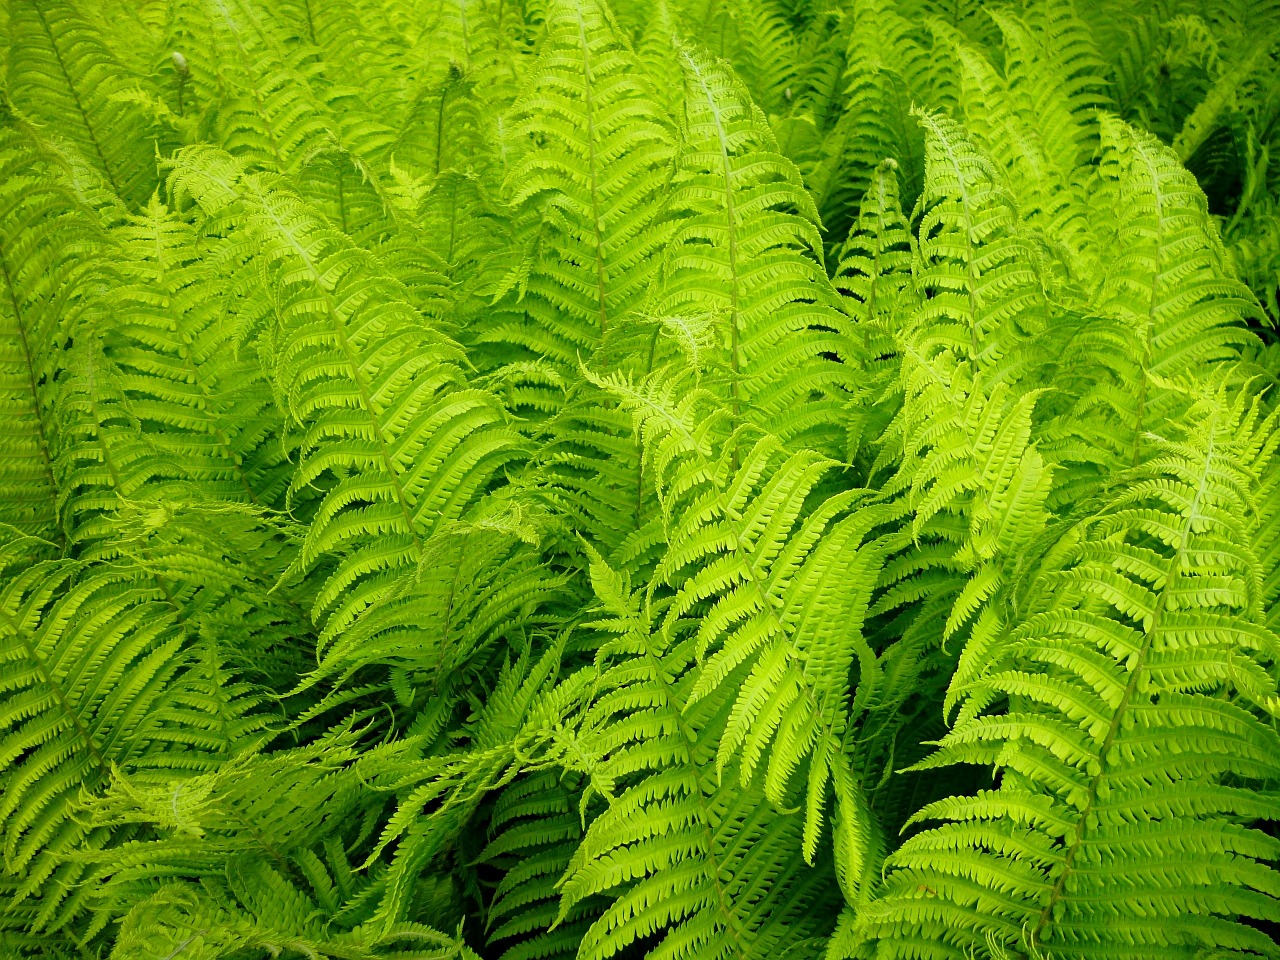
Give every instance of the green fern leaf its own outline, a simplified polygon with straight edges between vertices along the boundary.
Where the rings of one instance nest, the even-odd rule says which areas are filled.
[[[1061,958],[1093,956],[1101,949],[1136,957],[1199,956],[1206,945],[1242,956],[1274,952],[1271,938],[1239,917],[1275,921],[1280,886],[1270,866],[1276,842],[1250,822],[1277,818],[1271,801],[1245,784],[1275,778],[1276,733],[1258,718],[1280,707],[1274,681],[1260,665],[1275,657],[1277,639],[1258,623],[1247,499],[1257,478],[1248,453],[1255,431],[1275,431],[1250,400],[1206,390],[1179,438],[1158,440],[1156,456],[1095,520],[1087,521],[1062,567],[1041,574],[1040,599],[1017,628],[996,643],[965,688],[960,718],[921,769],[959,762],[996,765],[999,789],[938,802],[915,816],[948,821],[911,837],[892,857],[885,895],[860,921],[878,956],[948,956],[994,942],[1023,952]]]

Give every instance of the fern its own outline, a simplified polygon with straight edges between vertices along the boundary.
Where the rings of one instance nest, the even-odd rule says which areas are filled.
[[[69,205],[64,195],[46,180],[31,174],[32,154],[19,139],[6,135],[4,154],[4,194],[2,263],[4,285],[4,396],[6,429],[2,486],[5,525],[31,535],[57,539],[62,535],[55,514],[58,496],[51,434],[50,357],[58,315],[47,290],[73,284],[77,269],[76,259],[60,256],[52,238],[62,227],[71,228],[74,220],[67,217]]]
[[[511,202],[521,209],[521,241],[526,248],[504,283],[524,318],[516,325],[499,325],[495,333],[545,359],[569,364],[579,351],[590,351],[637,302],[646,285],[656,244],[660,244],[658,178],[670,155],[670,137],[640,87],[630,75],[632,57],[609,14],[589,0],[575,1],[552,20],[535,68],[526,80],[511,121],[511,134],[535,145],[511,164]]]
[[[761,795],[717,775],[717,734],[727,718],[715,700],[696,702],[690,687],[694,635],[667,651],[636,612],[626,610],[637,601],[618,592],[626,586],[599,563],[594,574],[611,618],[598,625],[619,637],[600,648],[605,660],[599,695],[586,716],[592,788],[606,798],[609,806],[595,818],[567,867],[562,881],[561,918],[591,895],[612,895],[613,901],[585,933],[578,953],[607,958],[638,939],[660,938],[654,948],[664,956],[747,954],[782,949],[817,932],[806,913],[821,902],[822,892],[803,865],[774,859],[781,836],[800,841],[801,819],[772,812]],[[644,775],[625,790],[618,777]],[[630,622],[615,618],[628,611]],[[766,877],[768,888],[756,887]],[[594,751],[608,751],[597,760]]]
[[[270,332],[277,387],[293,418],[307,425],[300,468],[293,481],[294,491],[321,479],[327,471],[338,471],[299,552],[303,566],[371,532],[382,534],[379,544],[347,555],[316,600],[317,615],[337,609],[330,631],[346,624],[395,574],[421,559],[424,536],[446,518],[458,519],[497,464],[510,455],[513,440],[502,431],[500,414],[485,393],[461,388],[456,368],[458,349],[417,314],[393,280],[381,278],[375,264],[296,199],[270,184],[264,175],[246,173],[231,156],[193,152],[174,171],[174,188],[194,194],[211,214],[222,214],[230,204],[244,204],[242,227],[263,266],[284,281],[274,329]]]
[[[1280,7],[1272,0],[823,3],[812,0],[16,0],[0,6],[0,951],[15,960],[480,960],[1263,958],[1277,955],[1280,602],[1276,291]]]
[[[821,427],[824,403],[812,401],[825,394],[835,406],[853,387],[846,375],[852,347],[832,302],[831,289],[816,260],[821,244],[814,228],[816,213],[789,163],[770,148],[774,145],[742,88],[722,68],[687,50],[679,51],[686,84],[682,159],[675,179],[672,203],[683,215],[667,252],[656,310],[663,316],[686,317],[706,313],[720,329],[734,421],[766,423],[784,437]]]
[[[147,769],[173,762],[200,763],[199,754],[183,757],[165,749],[166,741],[184,739],[181,725],[166,721],[166,706],[179,692],[187,629],[152,579],[132,565],[82,567],[69,561],[25,559],[18,544],[8,550],[10,563],[25,561],[25,568],[7,578],[5,593],[5,676],[4,751],[6,770],[0,814],[5,826],[5,869],[21,878],[14,903],[47,892],[31,923],[33,931],[58,928],[83,907],[85,891],[75,887],[83,868],[61,858],[81,845],[97,845],[103,841],[73,816],[80,789],[103,786],[115,766]]]
[[[1270,939],[1233,918],[1275,916],[1272,840],[1249,823],[1275,817],[1265,794],[1251,792],[1245,784],[1273,779],[1274,732],[1249,710],[1270,714],[1276,707],[1274,681],[1263,666],[1273,659],[1275,639],[1262,625],[1251,585],[1257,577],[1243,500],[1270,453],[1273,424],[1248,400],[1209,389],[1194,407],[1182,435],[1159,440],[1153,457],[1098,516],[1065,533],[1056,558],[1028,584],[1022,621],[961,686],[961,715],[924,768],[957,762],[995,764],[999,788],[932,804],[914,817],[949,821],[912,837],[892,857],[885,896],[862,920],[869,938],[882,940],[874,955],[953,956],[968,946],[1069,957],[1100,949],[1135,956],[1195,956],[1206,937],[1231,951],[1270,951]],[[1154,758],[1170,736],[1184,745],[1175,757]]]
[[[154,188],[158,177],[143,115],[120,96],[127,89],[128,75],[74,3],[58,0],[39,3],[14,3],[8,26],[10,33],[10,63],[6,80],[15,105],[72,142],[125,202],[137,203]]]
[[[226,302],[210,296],[214,288],[200,261],[187,259],[197,247],[192,226],[153,202],[143,214],[118,230],[122,258],[120,292],[129,322],[120,324],[107,346],[135,415],[151,428],[164,455],[184,464],[184,477],[208,492],[218,491],[222,497],[263,505],[278,502],[284,485],[279,466],[283,447],[279,421],[269,387],[250,357],[236,357],[236,345],[226,337],[233,328],[221,321]]]
[[[1116,451],[1135,464],[1139,461],[1148,417],[1167,416],[1178,394],[1160,389],[1159,380],[1195,374],[1214,360],[1225,359],[1253,337],[1242,322],[1257,310],[1256,303],[1244,287],[1222,268],[1223,252],[1216,228],[1205,216],[1202,197],[1189,175],[1178,167],[1172,153],[1149,137],[1113,122],[1104,126],[1104,144],[1114,159],[1118,181],[1115,202],[1125,204],[1132,214],[1114,240],[1118,254],[1104,277],[1098,297],[1100,312],[1117,317],[1123,330],[1131,331],[1123,355],[1131,366],[1121,375],[1134,385],[1122,393],[1107,392],[1108,401],[1129,439],[1129,451]]]

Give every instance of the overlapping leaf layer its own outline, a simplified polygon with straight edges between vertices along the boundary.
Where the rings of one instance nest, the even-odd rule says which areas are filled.
[[[1280,956],[1280,354],[1273,331],[1280,269],[1280,7],[1269,0],[834,0],[7,0],[0,110],[0,960],[780,960],[1240,960]]]

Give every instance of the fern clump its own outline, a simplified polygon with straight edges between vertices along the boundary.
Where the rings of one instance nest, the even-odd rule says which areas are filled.
[[[1246,960],[1280,956],[1280,346],[1276,346],[1280,12],[1265,2],[1026,2],[638,0],[7,0],[0,125],[0,956],[5,960],[637,960]]]

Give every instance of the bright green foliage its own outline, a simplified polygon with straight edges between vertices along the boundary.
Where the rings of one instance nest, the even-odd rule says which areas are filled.
[[[982,658],[952,680],[960,710],[950,731],[918,769],[932,769],[959,762],[995,765],[1000,787],[934,803],[914,813],[913,820],[944,819],[950,822],[915,835],[889,857],[885,896],[861,918],[881,944],[875,956],[916,956],[909,944],[939,940],[925,955],[947,956],[951,947],[993,945],[1049,955],[1191,956],[1205,939],[1239,951],[1270,952],[1270,940],[1234,918],[1271,918],[1280,875],[1265,864],[1276,859],[1276,841],[1253,824],[1275,818],[1272,796],[1258,788],[1277,778],[1280,743],[1269,721],[1280,707],[1267,665],[1275,661],[1279,639],[1263,625],[1247,503],[1275,447],[1275,418],[1262,416],[1257,404],[1206,390],[1179,436],[1156,441],[1157,451],[1098,513],[1068,527],[1057,549],[1017,599],[1021,623],[984,647]]]
[[[4,0],[0,143],[0,960],[1160,960],[1280,957],[1280,351],[1274,332],[1280,252],[1280,7],[1265,0],[947,0]]]

